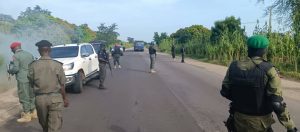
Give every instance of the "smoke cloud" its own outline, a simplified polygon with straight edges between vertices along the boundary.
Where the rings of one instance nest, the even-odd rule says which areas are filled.
[[[35,43],[41,40],[48,40],[55,45],[60,44],[69,43],[71,42],[70,38],[67,37],[67,33],[65,33],[61,27],[57,25],[49,25],[47,26],[39,29],[35,29],[35,30],[29,28],[22,31],[21,35],[16,35],[0,33],[0,61],[2,57],[2,64],[3,62],[2,66],[0,62],[0,92],[2,92],[10,88],[15,88],[16,86],[16,82],[15,77],[11,77],[11,81],[8,81],[7,66],[6,66],[12,59],[13,54],[10,49],[10,44],[15,41],[18,41],[22,43],[22,49],[31,53],[36,58],[40,57],[39,56]]]

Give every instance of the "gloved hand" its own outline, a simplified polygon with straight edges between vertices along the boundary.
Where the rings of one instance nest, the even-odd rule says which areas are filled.
[[[295,128],[287,130],[287,132],[297,132],[298,129],[295,127]]]

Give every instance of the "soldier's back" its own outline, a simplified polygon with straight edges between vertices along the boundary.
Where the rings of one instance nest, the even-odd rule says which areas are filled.
[[[33,80],[37,80],[33,83],[35,83],[35,87],[34,88],[36,93],[52,93],[59,92],[60,88],[61,88],[59,84],[60,84],[60,76],[64,76],[64,72],[62,67],[62,63],[59,62],[51,59],[52,58],[41,58],[38,60],[34,61],[31,65],[33,71],[34,77],[33,75]]]
[[[28,82],[27,73],[28,75],[28,65],[34,61],[34,59],[33,55],[26,51],[22,50],[18,51],[20,52],[16,52],[15,56],[14,54],[14,59],[17,59],[18,63],[19,63],[18,66],[19,71],[18,72],[16,76],[18,81],[24,82]]]

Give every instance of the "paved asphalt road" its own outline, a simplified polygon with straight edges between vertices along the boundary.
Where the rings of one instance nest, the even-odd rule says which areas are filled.
[[[223,122],[227,116],[228,102],[218,94],[223,76],[208,71],[203,67],[198,67],[180,63],[177,61],[172,61],[169,56],[158,56],[156,63],[157,73],[153,74],[149,74],[149,59],[147,53],[137,52],[126,52],[124,57],[121,58],[122,69],[117,69],[113,71],[113,78],[109,73],[105,84],[107,88],[106,90],[97,90],[98,80],[94,80],[87,84],[82,94],[67,94],[71,103],[69,108],[65,109],[64,116],[63,132],[203,132],[225,132],[225,128]],[[40,132],[41,128],[36,120],[31,123],[25,124],[16,124],[15,119],[9,121],[0,128],[0,132]],[[295,122],[299,127],[300,119],[299,110],[300,106],[298,102],[294,100],[288,99],[287,102],[293,116],[296,116]],[[282,132],[285,130],[277,123],[274,127],[276,132]]]

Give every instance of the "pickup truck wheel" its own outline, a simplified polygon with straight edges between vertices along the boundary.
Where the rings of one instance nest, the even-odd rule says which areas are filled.
[[[83,90],[83,76],[84,76],[82,72],[78,72],[75,76],[75,82],[73,88],[73,92],[76,93],[81,93]]]

